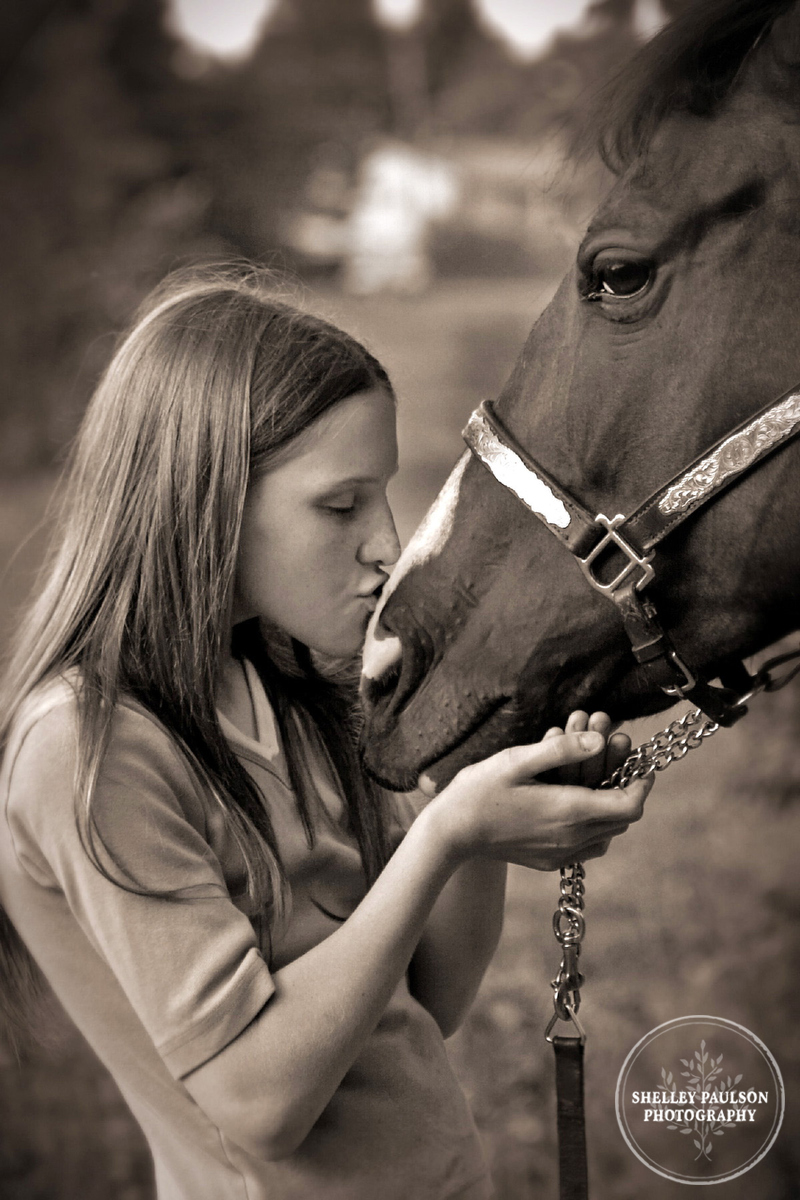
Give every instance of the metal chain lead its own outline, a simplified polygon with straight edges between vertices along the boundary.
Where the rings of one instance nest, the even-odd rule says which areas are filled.
[[[643,778],[666,769],[670,764],[681,759],[692,749],[699,747],[703,741],[717,732],[720,726],[704,714],[699,708],[695,708],[670,724],[634,750],[611,776],[600,784],[600,789],[623,788],[636,778]]]
[[[554,1013],[545,1032],[546,1040],[552,1041],[551,1031],[559,1020],[572,1023],[581,1042],[585,1042],[585,1032],[577,1016],[580,1003],[580,989],[585,979],[578,969],[580,950],[585,931],[584,909],[585,905],[585,872],[582,864],[575,862],[560,869],[560,899],[553,916],[553,932],[563,951],[559,971],[551,983],[554,993]],[[664,770],[715,733],[721,727],[696,707],[673,722],[634,750],[626,759],[599,787],[605,789],[624,788],[632,781]]]
[[[585,919],[583,913],[585,905],[584,868],[579,862],[561,868],[560,897],[553,919],[554,934],[563,951],[558,974],[551,984],[554,992],[554,1013],[545,1032],[546,1039],[552,1042],[551,1032],[559,1020],[572,1023],[582,1044],[586,1035],[577,1014],[580,1003],[580,991],[584,978],[578,969],[580,949],[585,932]],[[632,781],[662,771],[717,732],[721,726],[695,707],[631,752],[623,764],[598,786],[603,789],[624,788]],[[750,689],[737,700],[738,706],[744,706],[761,691],[774,692],[784,687],[800,673],[800,649],[771,657],[750,680]],[[797,664],[781,673],[779,669],[792,662]]]

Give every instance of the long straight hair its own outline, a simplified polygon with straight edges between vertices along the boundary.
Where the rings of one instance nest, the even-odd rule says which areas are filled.
[[[284,916],[286,882],[270,817],[262,796],[223,735],[216,708],[217,675],[229,629],[239,534],[248,484],[287,455],[295,438],[340,400],[378,386],[393,394],[384,369],[359,343],[339,329],[274,297],[269,277],[253,269],[186,272],[170,278],[146,302],[99,383],[75,441],[56,500],[57,522],[39,596],[19,632],[0,698],[0,749],[4,749],[21,706],[34,689],[65,673],[74,683],[77,698],[78,754],[75,784],[76,819],[84,848],[99,871],[131,891],[141,888],[103,846],[93,814],[95,786],[118,702],[131,697],[151,713],[180,747],[211,801],[219,807],[244,861],[250,912],[261,912],[265,934]],[[300,813],[309,841],[314,839],[309,776],[303,765],[310,741],[316,742],[341,788],[368,882],[374,879],[389,856],[387,825],[378,791],[361,773],[356,750],[355,692],[320,675],[306,647],[292,646],[291,663],[274,661],[267,646],[251,628],[246,643],[273,701]],[[10,1029],[25,1027],[34,975],[29,956],[4,916],[0,920],[6,983],[0,990]]]

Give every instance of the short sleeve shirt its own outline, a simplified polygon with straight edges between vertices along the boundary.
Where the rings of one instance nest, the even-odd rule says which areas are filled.
[[[81,841],[73,800],[78,716],[73,688],[62,678],[33,695],[16,722],[0,774],[0,899],[64,1006],[109,1069],[148,1138],[155,1164],[159,1200],[376,1200],[482,1200],[492,1194],[472,1118],[449,1066],[439,1028],[401,981],[381,1021],[298,1152],[276,1163],[257,1160],[232,1143],[192,1100],[181,1079],[227,1046],[269,1002],[275,988],[246,901],[243,863],[227,828],[171,738],[150,713],[132,702],[119,704],[97,782],[94,806],[99,836],[98,853],[110,879],[95,867]],[[316,795],[313,844],[306,836],[289,783],[270,707],[255,671],[248,662],[246,672],[256,715],[257,738],[247,738],[222,717],[223,730],[267,803],[289,883],[289,916],[273,939],[272,968],[279,969],[332,933],[363,898],[365,883],[358,850],[346,826],[343,804],[319,763],[310,764]],[[394,817],[397,838],[413,817],[412,808],[399,802]]]

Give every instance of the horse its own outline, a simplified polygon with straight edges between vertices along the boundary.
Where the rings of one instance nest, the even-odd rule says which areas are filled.
[[[789,438],[680,524],[649,554],[617,535],[624,515],[640,511],[643,501],[718,443],[737,452],[757,412],[800,382],[800,3],[795,0],[706,0],[665,26],[618,78],[594,134],[615,177],[611,190],[591,220],[573,266],[535,326],[493,408],[474,416],[467,433],[473,449],[483,436],[497,436],[517,466],[538,472],[551,499],[579,508],[604,537],[601,557],[626,555],[621,571],[658,568],[641,596],[642,573],[627,590],[644,613],[657,612],[674,677],[665,681],[663,663],[631,649],[629,623],[601,584],[620,567],[577,563],[551,517],[533,516],[507,479],[501,481],[467,448],[395,569],[370,626],[363,661],[365,765],[385,786],[412,789],[422,774],[440,788],[461,768],[506,746],[536,739],[575,709],[603,709],[615,722],[662,711],[699,681],[725,677],[739,661],[797,629],[800,592],[800,444]],[[725,441],[737,426],[745,430],[735,446]]]

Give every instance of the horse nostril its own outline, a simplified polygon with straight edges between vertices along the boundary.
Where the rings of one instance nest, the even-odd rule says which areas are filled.
[[[404,631],[403,641],[392,633],[383,641],[376,642],[362,676],[362,695],[367,706],[372,708],[375,715],[380,708],[384,719],[388,719],[390,713],[395,719],[415,695],[426,675],[434,658],[431,637],[417,627]]]
[[[401,672],[401,660],[397,659],[389,668],[389,669],[377,678],[372,678],[366,675],[362,675],[361,688],[362,698],[367,708],[374,708],[383,700],[391,695],[395,690],[399,681]]]
[[[374,626],[368,633],[363,653],[361,689],[362,697],[367,707],[374,707],[393,693],[400,678],[402,663],[402,643],[400,638],[382,629],[383,637],[376,636],[376,627]]]
[[[402,644],[400,638],[393,634],[380,638],[370,631],[364,649],[362,663],[362,673],[366,680],[371,681],[381,680],[388,672],[396,670],[398,673],[402,657]]]

